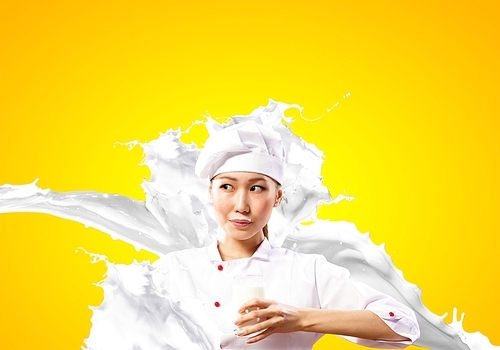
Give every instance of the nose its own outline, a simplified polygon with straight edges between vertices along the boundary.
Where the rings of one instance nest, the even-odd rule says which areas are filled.
[[[238,191],[235,195],[235,209],[234,207],[235,212],[244,213],[248,213],[250,208],[249,203],[249,196],[247,191]]]

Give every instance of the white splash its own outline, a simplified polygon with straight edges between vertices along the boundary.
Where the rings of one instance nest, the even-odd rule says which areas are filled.
[[[449,325],[422,305],[420,289],[404,279],[402,272],[395,267],[383,246],[375,246],[367,234],[361,234],[352,223],[321,220],[316,217],[317,205],[352,201],[354,197],[342,194],[333,199],[321,182],[322,151],[291,133],[288,127],[292,120],[284,115],[286,109],[302,107],[272,101],[265,107],[260,107],[247,116],[236,116],[225,126],[208,116],[205,122],[198,121],[193,124],[204,124],[210,134],[231,124],[254,120],[271,127],[281,134],[287,151],[287,165],[284,185],[284,202],[273,215],[269,224],[270,238],[273,244],[302,252],[323,254],[329,261],[349,269],[354,279],[364,282],[410,306],[416,312],[421,328],[421,337],[415,344],[436,350],[473,350],[498,349],[482,333],[466,333],[454,310],[454,321]],[[76,221],[98,229],[114,238],[128,242],[137,248],[161,254],[180,249],[205,246],[216,236],[217,226],[213,218],[212,207],[205,194],[208,183],[194,174],[194,165],[200,150],[194,144],[186,145],[179,138],[188,131],[172,130],[145,144],[135,141],[128,143],[129,148],[140,144],[146,154],[144,162],[151,170],[151,179],[142,183],[146,196],[145,203],[125,197],[91,192],[73,192],[61,193],[39,188],[35,184],[0,186],[0,213],[13,212],[41,212]],[[188,302],[173,301],[156,289],[151,278],[152,266],[146,262],[123,265],[108,263],[102,255],[95,255],[94,260],[105,260],[108,267],[107,277],[100,285],[104,290],[104,302],[93,310],[92,325],[89,337],[85,342],[88,349],[213,349],[219,347],[220,332],[196,300]]]
[[[350,196],[343,194],[338,194],[336,198],[332,200],[332,203],[337,204],[341,202],[342,200],[351,201],[355,199],[355,197],[354,196]]]

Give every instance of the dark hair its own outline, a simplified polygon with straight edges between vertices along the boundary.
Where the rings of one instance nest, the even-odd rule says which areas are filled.
[[[266,238],[268,239],[268,225],[266,224],[263,228],[262,230],[265,237]]]

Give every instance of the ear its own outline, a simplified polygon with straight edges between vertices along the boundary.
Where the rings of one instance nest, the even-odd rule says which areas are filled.
[[[211,203],[213,203],[212,190],[212,184],[210,184],[210,186],[208,188],[208,201]]]
[[[283,198],[283,192],[281,188],[279,190],[278,188],[276,199],[274,205],[274,207],[278,207],[281,203]]]

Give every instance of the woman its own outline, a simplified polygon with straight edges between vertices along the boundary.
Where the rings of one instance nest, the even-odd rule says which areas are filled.
[[[156,284],[174,300],[197,298],[203,301],[206,312],[225,335],[221,339],[221,348],[233,349],[246,347],[249,343],[253,349],[310,349],[322,334],[334,334],[351,337],[353,341],[367,346],[396,348],[408,346],[419,337],[419,328],[413,311],[391,298],[362,283],[351,281],[347,270],[327,262],[322,255],[302,254],[271,245],[267,238],[267,225],[274,207],[279,206],[283,198],[282,184],[285,176],[285,155],[281,139],[278,133],[252,121],[248,121],[224,129],[209,138],[196,163],[196,173],[211,180],[208,190],[220,232],[219,238],[207,247],[171,253],[161,258],[157,263]],[[252,299],[242,305],[231,305],[232,277],[247,274],[263,275],[266,299]],[[250,320],[259,320],[257,324],[244,328],[237,328]],[[235,317],[235,308],[240,314]]]

